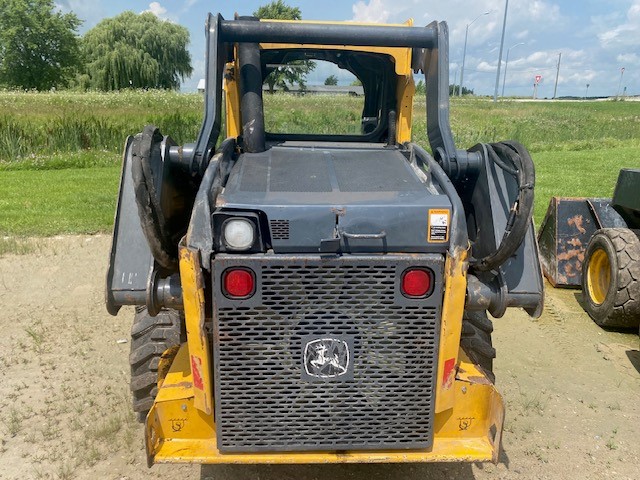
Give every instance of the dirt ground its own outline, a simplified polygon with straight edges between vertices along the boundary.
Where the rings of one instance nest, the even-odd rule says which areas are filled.
[[[159,465],[147,470],[143,449],[143,431],[130,412],[127,357],[131,311],[123,311],[117,318],[107,315],[103,302],[104,277],[109,245],[109,236],[87,237],[60,237],[30,241],[27,255],[5,255],[0,262],[0,479],[178,479],[197,478],[220,479],[315,479],[336,478],[359,479],[640,479],[640,358],[638,333],[607,332],[597,327],[579,307],[575,291],[548,289],[544,316],[534,321],[518,310],[495,322],[494,342],[499,354],[495,367],[497,383],[506,400],[507,414],[500,465],[484,464],[211,467]]]

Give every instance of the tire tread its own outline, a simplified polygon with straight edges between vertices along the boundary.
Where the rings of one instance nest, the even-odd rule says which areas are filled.
[[[132,393],[132,405],[139,421],[143,422],[154,401],[157,391],[158,369],[161,356],[169,349],[180,344],[185,338],[183,316],[175,310],[163,309],[154,317],[148,314],[146,308],[136,308],[133,325],[131,331],[131,348],[129,358],[131,373],[130,389]]]
[[[492,344],[492,340],[493,324],[485,312],[465,312],[463,316],[462,331],[460,344],[471,360],[479,366],[487,375],[492,382],[495,382],[495,376],[493,372],[493,361],[496,356],[496,351]]]
[[[640,240],[633,230],[625,228],[607,228],[596,231],[587,248],[583,269],[583,280],[582,284],[585,309],[594,321],[602,327],[621,328],[637,328],[640,324]],[[601,247],[608,253],[606,248],[602,247],[608,243],[616,254],[616,259],[608,258],[613,267],[612,283],[614,287],[613,297],[605,299],[603,303],[599,305],[592,301],[589,294],[587,284],[587,277],[588,267],[592,252]]]

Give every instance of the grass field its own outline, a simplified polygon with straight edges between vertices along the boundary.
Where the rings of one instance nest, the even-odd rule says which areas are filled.
[[[180,143],[194,141],[200,127],[203,107],[200,94],[180,94],[169,92],[129,92],[118,93],[34,93],[0,92],[0,235],[15,236],[103,232],[111,229],[119,179],[121,150],[127,135],[141,131],[144,125],[153,123]],[[551,195],[574,196],[610,196],[620,167],[640,167],[640,116],[637,102],[542,102],[538,103],[502,102],[497,104],[481,99],[454,99],[451,108],[451,123],[458,147],[468,148],[476,143],[510,139],[519,141],[529,148],[536,163],[537,181],[535,217],[539,225]],[[266,123],[274,131],[300,131],[303,125],[318,133],[335,133],[351,131],[358,126],[362,99],[342,96],[319,96],[297,97],[277,95],[265,99]],[[427,148],[424,112],[424,97],[416,97],[414,108],[414,140]]]

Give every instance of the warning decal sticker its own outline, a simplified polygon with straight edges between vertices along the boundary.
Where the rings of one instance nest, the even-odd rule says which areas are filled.
[[[443,243],[448,242],[449,238],[450,210],[446,209],[430,209],[428,215],[428,242],[435,243]]]

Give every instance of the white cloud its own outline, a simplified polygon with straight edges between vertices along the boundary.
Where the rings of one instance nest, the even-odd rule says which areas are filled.
[[[620,67],[626,66],[624,77],[631,93],[640,94],[640,0],[616,0],[607,5],[596,2],[569,2],[557,0],[510,0],[509,4],[502,67],[506,64],[506,49],[522,41],[526,44],[510,50],[505,94],[531,95],[534,75],[542,75],[545,80],[539,91],[540,96],[552,96],[557,69],[558,55],[562,53],[557,95],[583,95],[586,83],[590,84],[589,95],[615,95]],[[416,25],[425,25],[435,20],[448,22],[449,28],[449,53],[451,80],[462,63],[466,27],[473,22],[469,29],[465,65],[464,84],[481,94],[493,93],[504,13],[505,2],[492,0],[450,0],[443,2],[416,0],[351,0],[354,19],[400,23],[411,17],[416,19]],[[501,82],[504,69],[500,68]]]
[[[164,7],[158,2],[151,2],[148,9],[143,11],[143,13],[149,12],[153,14],[157,17],[162,19],[166,19],[165,15],[166,15],[167,11],[168,10]]]
[[[390,15],[390,11],[384,8],[383,0],[370,0],[368,4],[363,1],[359,1],[353,5],[352,9],[353,13],[353,21],[372,23],[384,23],[388,22]]]
[[[625,54],[621,54],[617,55],[616,60],[622,65],[640,65],[640,57],[638,54],[634,53],[627,53]]]
[[[528,15],[529,20],[534,22],[541,21],[548,23],[558,23],[561,19],[560,9],[558,5],[539,0],[535,0],[530,2],[526,2],[526,9],[525,11]]]
[[[627,12],[626,18],[620,23],[610,26],[606,31],[602,32],[598,35],[601,45],[605,48],[610,48],[614,49],[622,47],[632,47],[636,48],[640,42],[640,0],[635,0]]]
[[[495,73],[497,68],[495,64],[493,65],[492,65],[485,61],[481,61],[477,66],[476,69],[480,72],[491,72]]]
[[[628,12],[628,17],[630,21],[636,21],[634,22],[640,21],[640,2],[636,0],[636,1],[630,8]]]

